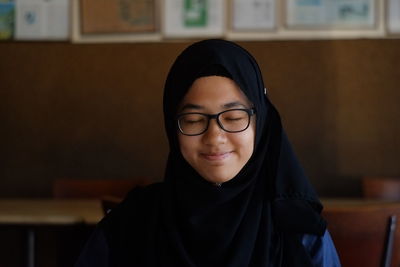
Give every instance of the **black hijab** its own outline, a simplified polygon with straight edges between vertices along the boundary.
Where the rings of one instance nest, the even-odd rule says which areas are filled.
[[[118,257],[123,261],[130,257],[135,257],[136,266],[265,266],[312,266],[310,259],[301,243],[301,238],[304,233],[319,235],[324,233],[326,226],[320,215],[322,207],[316,196],[294,154],[282,127],[278,113],[265,94],[265,89],[260,70],[254,58],[244,49],[234,43],[222,40],[205,40],[192,45],[183,51],[172,66],[167,78],[164,90],[164,120],[170,148],[164,182],[155,189],[146,189],[140,193],[137,189],[130,195],[130,204],[124,204],[132,215],[117,226],[124,241],[116,234],[110,236],[120,244],[115,254],[121,256],[124,249],[128,255]],[[232,78],[256,108],[256,135],[253,155],[240,172],[232,179],[218,187],[206,181],[185,161],[179,149],[176,118],[178,106],[194,81],[200,76],[217,75]],[[141,231],[126,230],[140,227]],[[145,219],[140,223],[139,216]]]

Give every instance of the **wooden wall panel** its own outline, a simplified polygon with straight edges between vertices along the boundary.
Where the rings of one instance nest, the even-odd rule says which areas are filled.
[[[50,196],[52,180],[58,177],[100,178],[126,178],[147,176],[155,180],[162,179],[167,152],[167,146],[162,119],[162,88],[169,68],[175,58],[189,43],[183,42],[141,44],[86,44],[19,42],[0,43],[2,54],[0,60],[0,118],[1,122],[0,141],[0,197],[15,196]],[[299,157],[317,190],[322,196],[355,196],[359,194],[359,178],[364,175],[399,175],[400,127],[400,109],[397,103],[400,99],[399,81],[400,77],[400,40],[331,40],[327,41],[299,41],[241,42],[258,60],[273,102],[279,109],[285,127]]]

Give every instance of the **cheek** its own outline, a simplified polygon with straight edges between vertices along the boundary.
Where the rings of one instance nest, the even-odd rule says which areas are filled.
[[[185,136],[181,134],[178,133],[178,137],[179,145],[181,153],[186,160],[186,161],[190,162],[190,158],[192,158],[195,152],[196,144],[196,139],[198,138],[191,136],[192,137]]]
[[[178,136],[179,148],[182,154],[183,154],[183,150],[185,150],[186,145],[187,147],[186,140],[182,135],[178,133]]]
[[[239,147],[240,146],[243,158],[246,162],[249,160],[253,153],[255,144],[255,127],[253,123],[249,128],[240,139],[239,137],[237,141],[236,139],[236,143]]]
[[[240,146],[241,149],[244,154],[249,157],[252,155],[254,148],[254,133],[255,132],[251,131],[241,138],[236,142],[238,146]]]

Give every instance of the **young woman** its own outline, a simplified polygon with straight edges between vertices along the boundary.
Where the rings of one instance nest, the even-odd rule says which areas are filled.
[[[246,50],[231,42],[220,40],[206,40],[191,45],[177,58],[168,75],[164,90],[164,120],[170,148],[164,181],[147,187],[134,189],[123,202],[100,222],[78,261],[77,266],[277,266],[318,266],[331,267],[340,265],[333,243],[326,229],[326,223],[320,215],[322,206],[297,161],[282,127],[278,113],[268,99],[259,68],[255,60]]]

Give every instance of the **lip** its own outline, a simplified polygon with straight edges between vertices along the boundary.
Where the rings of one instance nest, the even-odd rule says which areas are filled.
[[[232,152],[218,152],[214,153],[200,153],[201,157],[209,161],[221,161],[229,157],[231,153]]]

